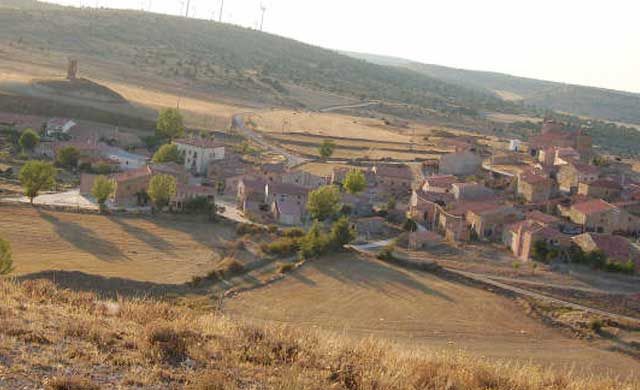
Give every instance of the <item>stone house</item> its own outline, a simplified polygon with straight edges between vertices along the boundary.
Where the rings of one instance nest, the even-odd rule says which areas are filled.
[[[500,240],[505,226],[521,219],[523,214],[520,211],[509,205],[502,205],[498,204],[492,205],[490,203],[486,205],[481,205],[469,208],[466,214],[466,220],[471,230],[476,237],[481,240],[487,240],[491,241]]]
[[[262,175],[262,179],[266,182],[271,183],[276,183],[281,181],[281,177],[287,172],[287,168],[285,163],[269,163],[263,164],[260,168],[260,174]]]
[[[613,201],[620,198],[623,190],[622,186],[614,180],[608,179],[600,179],[590,182],[579,182],[577,194],[580,195],[591,198],[599,198],[608,201]]]
[[[522,196],[527,202],[534,203],[544,202],[550,198],[552,194],[554,181],[545,175],[532,172],[525,172],[518,175],[517,190],[518,195]]]
[[[169,162],[167,163],[159,163],[150,165],[151,172],[153,176],[160,175],[168,175],[174,177],[176,180],[177,185],[184,185],[188,184],[189,180],[189,174],[183,166],[177,163],[173,162]]]
[[[316,189],[320,187],[329,183],[328,178],[320,176],[315,175],[305,171],[299,170],[295,170],[283,174],[281,177],[281,182],[285,184],[291,184],[295,185],[309,189]]]
[[[306,207],[307,198],[310,191],[309,189],[293,184],[277,183],[266,183],[265,188],[265,203],[271,205],[276,200],[283,201],[287,199],[294,201],[302,207]]]
[[[172,142],[177,146],[179,152],[184,156],[184,167],[193,174],[207,176],[208,168],[211,161],[223,160],[225,157],[225,145],[212,139],[196,138],[181,138]]]
[[[418,190],[413,190],[409,203],[409,216],[416,222],[421,224],[430,230],[437,226],[439,215],[439,209],[454,201],[453,195],[449,193],[429,192]]]
[[[496,197],[496,193],[492,190],[479,183],[471,182],[473,183],[455,183],[451,185],[453,195],[455,200],[460,201],[483,201],[497,198]]]
[[[182,183],[177,185],[176,194],[171,201],[171,206],[176,209],[180,210],[184,208],[186,203],[191,200],[198,198],[206,198],[210,204],[214,204],[215,201],[216,189],[211,187],[184,184]]]
[[[356,230],[357,236],[362,239],[369,240],[378,236],[384,233],[386,225],[386,221],[384,218],[375,216],[377,217],[373,217],[361,218],[357,219],[353,222],[351,227]]]
[[[118,173],[113,176],[116,182],[116,189],[114,199],[114,204],[121,206],[146,205],[147,201],[146,193],[152,176],[152,170],[147,166],[144,167]]]
[[[569,237],[561,233],[556,227],[531,219],[528,219],[508,225],[504,230],[503,235],[503,242],[512,252],[516,257],[523,261],[527,261],[531,258],[535,243],[539,241],[543,241],[550,247],[559,249],[568,248],[571,242]]]
[[[266,183],[264,180],[252,178],[242,178],[237,185],[237,193],[236,200],[238,209],[239,209],[246,213],[251,212],[253,213],[263,211],[266,204],[265,201],[265,193]]]
[[[378,166],[375,166],[372,170],[375,175],[376,184],[385,192],[394,196],[400,196],[409,194],[411,191],[414,177],[411,168],[405,165],[399,165],[395,166],[391,165],[382,165]]]
[[[434,176],[430,176],[425,178],[422,188],[422,192],[439,193],[452,193],[452,185],[459,182],[459,179],[452,175],[436,175]]]
[[[609,261],[623,264],[630,260],[634,261],[636,268],[636,273],[640,272],[640,250],[627,239],[621,236],[606,234],[585,233],[572,238],[573,242],[586,253],[588,253],[599,250],[603,252]]]
[[[593,199],[574,204],[568,211],[568,216],[572,222],[576,224],[582,228],[584,232],[608,233],[609,234],[616,232],[624,232],[630,234],[637,234],[640,230],[640,218],[639,218],[620,208],[601,199]]]
[[[441,156],[439,164],[439,173],[442,175],[448,175],[465,176],[475,174],[480,168],[483,160],[473,152],[467,150],[446,154]]]
[[[599,171],[597,167],[579,162],[571,162],[571,163],[561,166],[557,175],[557,180],[560,191],[573,194],[577,192],[579,183],[590,183],[596,181],[599,176]]]
[[[303,223],[305,212],[304,204],[301,205],[295,198],[284,198],[282,199],[276,199],[272,202],[271,211],[274,218],[278,223],[289,226],[295,226],[300,225]]]

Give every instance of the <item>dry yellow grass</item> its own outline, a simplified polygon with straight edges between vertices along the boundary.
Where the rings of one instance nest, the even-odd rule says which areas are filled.
[[[5,388],[88,389],[104,388],[187,389],[409,389],[580,390],[638,390],[638,382],[587,375],[553,372],[533,365],[475,359],[459,353],[440,353],[423,349],[408,349],[370,339],[356,342],[332,334],[277,326],[255,327],[234,322],[216,313],[203,313],[152,300],[120,300],[116,302],[103,302],[96,295],[57,289],[50,281],[31,281],[19,283],[0,278],[0,314],[0,386]]]
[[[27,275],[50,270],[79,271],[85,274],[162,284],[178,284],[190,281],[192,276],[207,274],[221,257],[218,250],[236,237],[234,230],[231,226],[195,221],[191,218],[168,217],[160,218],[116,217],[48,211],[27,207],[1,206],[0,211],[0,231],[5,239],[9,240],[13,248],[16,274]]]
[[[282,133],[284,127],[284,133],[301,133],[314,135],[356,138],[367,140],[402,142],[410,143],[410,135],[400,134],[392,129],[385,126],[382,120],[377,119],[354,117],[342,114],[328,113],[301,112],[282,110],[275,110],[252,115],[249,117],[257,126],[257,130],[272,133]],[[424,131],[428,131],[428,128],[419,128]],[[412,130],[402,129],[408,133]]]
[[[357,337],[372,335],[412,346],[419,345],[452,351],[464,350],[477,356],[523,362],[532,361],[563,370],[572,367],[579,373],[608,372],[624,375],[638,369],[640,364],[632,358],[606,350],[607,345],[590,344],[575,339],[528,317],[523,308],[515,302],[492,293],[446,280],[430,274],[409,271],[374,260],[359,258],[349,253],[309,262],[283,280],[262,289],[245,293],[225,303],[224,309],[235,318],[254,321],[258,323],[285,323],[300,328],[323,328]]]

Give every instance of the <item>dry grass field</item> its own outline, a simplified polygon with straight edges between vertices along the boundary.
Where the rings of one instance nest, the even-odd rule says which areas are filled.
[[[225,303],[225,311],[234,317],[262,323],[283,323],[302,328],[323,328],[353,336],[374,335],[410,345],[422,345],[452,351],[464,350],[477,355],[498,359],[530,360],[558,368],[572,367],[581,372],[610,372],[625,375],[640,368],[640,364],[631,358],[603,350],[565,335],[525,315],[523,308],[512,301],[486,291],[443,280],[433,275],[408,271],[379,262],[360,258],[345,254],[308,263],[285,279],[260,290],[242,294]]]
[[[280,326],[251,326],[211,312],[205,313],[159,301],[121,298],[116,302],[100,300],[95,294],[59,289],[50,281],[28,281],[20,283],[0,279],[0,376],[0,387],[10,389],[43,388],[47,390],[148,389],[225,389],[344,389],[348,390],[367,389],[389,390],[393,389],[538,390],[633,390],[638,388],[637,381],[547,370],[531,364],[502,363],[455,353],[437,352],[417,346],[409,348],[378,340],[353,341],[346,337],[320,331]]]
[[[410,143],[411,135],[401,135],[393,128],[385,126],[383,121],[379,119],[354,117],[346,115],[333,113],[322,113],[280,110],[274,110],[251,115],[250,120],[256,124],[256,130],[272,133],[283,133],[298,133],[334,137],[342,137],[367,140],[374,140],[380,142],[389,141],[393,142]],[[428,131],[428,128],[421,128],[422,131]],[[408,133],[411,130],[405,129]]]
[[[41,210],[29,207],[1,206],[0,211],[0,233],[13,245],[15,274],[19,276],[32,275],[51,270],[76,271],[89,275],[165,285],[181,284],[191,280],[194,275],[200,276],[209,272],[220,258],[219,249],[235,237],[234,229],[228,226],[195,221],[189,219],[126,217],[112,217],[89,214],[79,214]]]
[[[252,107],[252,103],[200,92],[196,89],[177,83],[150,77],[148,73],[137,72],[133,69],[127,69],[128,78],[123,77],[120,67],[107,63],[88,60],[80,62],[80,75],[111,89],[125,98],[129,104],[107,103],[56,95],[32,86],[34,80],[63,78],[65,70],[65,60],[62,56],[54,55],[40,56],[31,52],[25,53],[6,46],[0,46],[0,91],[49,98],[61,99],[67,103],[85,105],[104,110],[155,120],[155,112],[162,108],[179,106],[185,113],[186,126],[207,129],[223,129],[227,127],[233,114],[246,111]],[[22,56],[28,56],[30,61],[19,61]]]

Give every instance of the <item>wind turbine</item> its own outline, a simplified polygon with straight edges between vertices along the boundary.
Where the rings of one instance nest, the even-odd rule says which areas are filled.
[[[224,0],[221,0],[220,10],[219,15],[219,22],[222,22],[223,11],[224,7]]]
[[[260,25],[259,30],[261,31],[263,30],[264,18],[266,10],[266,6],[262,3],[260,4],[261,16]]]

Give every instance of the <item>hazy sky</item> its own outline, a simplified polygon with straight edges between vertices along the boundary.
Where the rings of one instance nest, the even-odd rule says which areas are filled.
[[[260,4],[267,6],[263,30],[328,48],[397,56],[427,63],[470,69],[497,71],[527,77],[640,92],[640,2],[629,0],[396,0],[390,1],[367,0],[224,0],[223,21],[256,28],[260,14]],[[171,14],[184,14],[187,0],[47,0],[61,4],[142,9]],[[217,19],[221,0],[190,0],[190,16]]]

